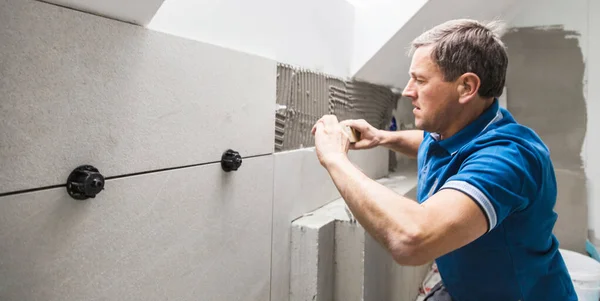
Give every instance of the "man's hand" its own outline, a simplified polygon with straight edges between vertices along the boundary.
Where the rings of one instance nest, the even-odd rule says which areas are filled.
[[[369,149],[377,146],[381,143],[382,137],[383,132],[370,125],[369,123],[362,119],[357,120],[345,120],[341,122],[341,126],[349,126],[360,132],[360,140],[355,143],[350,145],[350,149]]]
[[[311,132],[315,137],[315,146],[318,158],[321,164],[325,167],[335,160],[342,158],[342,159],[347,158],[347,153],[350,145],[348,134],[345,133],[342,126],[338,121],[337,117],[333,115],[325,115],[314,125]]]

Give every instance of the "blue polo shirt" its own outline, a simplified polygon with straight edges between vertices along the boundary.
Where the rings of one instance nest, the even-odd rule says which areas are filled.
[[[552,232],[557,216],[553,210],[557,195],[557,186],[554,172],[548,149],[534,131],[517,123],[508,111],[499,107],[498,99],[480,117],[456,134],[441,141],[438,134],[426,132],[418,153],[418,202],[425,202],[433,194],[442,189],[455,189],[467,194],[481,209],[487,219],[488,232],[473,242],[435,260],[445,286],[454,301],[564,301],[577,300],[571,279],[558,249],[559,244]]]

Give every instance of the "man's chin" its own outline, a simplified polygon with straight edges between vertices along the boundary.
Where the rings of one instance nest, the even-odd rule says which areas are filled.
[[[424,127],[422,121],[418,119],[415,119],[415,128],[420,130],[424,130]]]

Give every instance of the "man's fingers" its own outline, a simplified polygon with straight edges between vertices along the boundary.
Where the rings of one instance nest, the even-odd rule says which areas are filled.
[[[321,118],[321,119],[325,125],[330,126],[330,125],[334,125],[338,123],[338,120],[336,116],[334,115],[326,115]]]
[[[354,149],[359,149],[366,148],[368,147],[370,142],[365,140],[360,140],[353,144]]]
[[[316,135],[315,134],[319,125],[324,125],[324,117],[326,116],[324,116],[318,120],[314,125],[311,130],[312,135]]]
[[[367,129],[367,125],[366,121],[362,120],[359,120],[349,119],[347,120],[341,121],[340,124],[351,127],[362,132],[363,131]]]
[[[358,120],[348,119],[346,120],[340,121],[340,125],[341,124],[345,126],[349,126],[352,127],[356,125],[357,121]]]
[[[315,135],[317,131],[322,130],[325,125],[323,120],[321,118],[313,127],[311,131],[312,134]]]
[[[315,135],[318,129],[319,129],[319,125],[321,125],[321,127],[332,127],[338,124],[338,120],[336,116],[334,115],[324,115],[317,121],[311,130],[312,135]]]

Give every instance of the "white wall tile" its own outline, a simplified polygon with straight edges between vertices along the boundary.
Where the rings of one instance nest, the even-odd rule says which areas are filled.
[[[216,164],[123,178],[107,181],[105,189],[93,199],[78,201],[71,199],[63,188],[2,197],[0,205],[0,300],[17,300],[76,301],[83,300],[149,300],[264,301],[269,299],[270,276],[273,174],[273,156],[269,155],[245,160],[238,171],[226,173]]]

